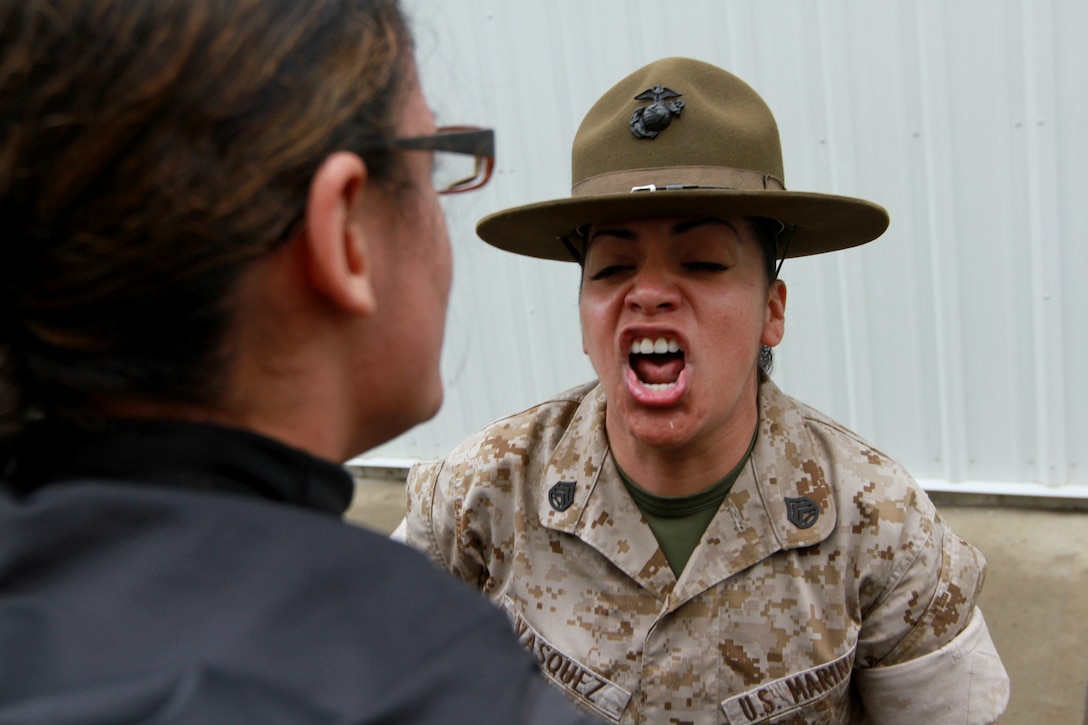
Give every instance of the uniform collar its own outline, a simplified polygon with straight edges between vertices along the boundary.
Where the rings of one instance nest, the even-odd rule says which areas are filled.
[[[810,425],[811,410],[786,395],[769,379],[764,379],[759,388],[760,406],[759,436],[751,460],[751,469],[774,535],[783,549],[807,547],[823,541],[834,531],[837,521],[837,510],[831,480],[834,472],[824,468],[823,463],[828,460],[826,445],[817,440]]]
[[[673,587],[675,580],[668,563],[653,534],[625,488],[610,455],[605,425],[605,396],[598,384],[583,398],[543,472],[544,495],[539,498],[538,515],[543,526],[576,536],[595,549],[644,587],[664,597]],[[553,504],[553,495],[557,488],[574,484],[571,503]]]
[[[805,423],[804,409],[765,378],[759,388],[760,421],[758,437],[750,459],[692,555],[680,579],[676,580],[653,534],[625,488],[610,455],[605,428],[605,397],[599,384],[585,395],[544,470],[537,514],[542,526],[577,536],[650,591],[678,604],[778,551],[813,545],[828,537],[835,528],[837,513],[831,487],[812,436]],[[569,489],[568,501],[557,499],[562,509],[555,507],[551,494],[557,486]]]

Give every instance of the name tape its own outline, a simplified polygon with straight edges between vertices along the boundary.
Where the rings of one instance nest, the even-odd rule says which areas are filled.
[[[763,684],[757,688],[725,700],[720,705],[731,725],[752,725],[810,704],[846,686],[852,672],[854,652],[852,651],[828,663]]]
[[[557,648],[530,625],[509,596],[504,596],[502,602],[504,608],[512,620],[517,637],[522,646],[534,655],[545,675],[575,699],[614,722],[619,722],[631,698],[630,692],[597,673],[587,666]]]

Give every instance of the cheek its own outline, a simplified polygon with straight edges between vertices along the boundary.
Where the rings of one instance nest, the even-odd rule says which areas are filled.
[[[584,354],[590,355],[590,342],[592,333],[591,326],[591,321],[587,312],[588,308],[584,297],[580,295],[579,300],[579,315],[581,332],[582,348]]]
[[[401,221],[409,231],[407,242],[415,252],[413,263],[423,265],[431,270],[433,280],[438,290],[448,292],[452,276],[452,251],[445,218],[436,194],[428,190],[418,190],[416,202]]]
[[[439,204],[437,195],[434,195],[433,219],[434,223],[433,237],[436,241],[440,248],[440,252],[446,271],[447,277],[452,276],[452,250],[446,220],[440,204]]]
[[[588,353],[606,334],[609,321],[607,304],[584,295],[580,298],[579,305],[580,318],[582,331],[583,349]]]
[[[437,246],[436,255],[439,279],[447,295],[451,286],[453,269],[453,259],[452,250],[444,220],[439,216],[439,224],[434,236]]]
[[[768,317],[765,297],[762,292],[754,290],[745,290],[729,297],[727,301],[708,316],[702,315],[703,324],[707,326],[708,337],[714,340],[732,341],[732,348],[738,350],[747,350],[749,346],[761,346],[766,331]]]

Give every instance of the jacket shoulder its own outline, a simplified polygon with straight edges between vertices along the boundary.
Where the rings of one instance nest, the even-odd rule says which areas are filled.
[[[409,476],[409,483],[430,479],[445,488],[459,490],[462,494],[481,485],[501,487],[513,481],[531,477],[534,470],[546,464],[586,399],[599,385],[594,381],[571,388],[523,410],[497,419],[465,438],[445,458],[415,463]]]
[[[807,545],[837,532],[837,545],[868,546],[887,552],[928,537],[937,515],[930,499],[901,464],[858,434],[822,412],[783,393],[768,380],[761,387],[761,434],[765,439],[757,452],[762,474],[760,481],[768,506],[780,515],[771,516],[775,521],[787,521],[789,511],[782,504],[783,496],[807,497],[819,507],[820,517],[814,527],[802,530],[785,524],[779,529],[789,548]]]
[[[921,490],[905,467],[897,460],[848,427],[822,412],[800,401],[784,396],[792,404],[813,445],[821,453],[820,457],[834,468],[833,482],[839,499],[859,496],[885,496],[901,499],[911,491]]]
[[[482,467],[507,464],[528,464],[530,457],[546,456],[557,445],[586,396],[596,387],[596,383],[587,383],[566,391],[516,413],[498,419],[465,438],[445,459],[446,466],[465,465],[470,464]]]

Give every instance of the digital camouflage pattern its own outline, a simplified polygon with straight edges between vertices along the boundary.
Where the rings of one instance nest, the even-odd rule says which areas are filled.
[[[444,460],[417,465],[410,474],[405,539],[506,609],[523,645],[535,654],[545,673],[574,700],[611,721],[625,723],[986,723],[995,720],[1008,702],[1008,681],[976,605],[986,565],[980,553],[950,531],[925,494],[898,464],[834,421],[786,396],[766,379],[760,385],[760,424],[751,458],[677,580],[620,478],[606,444],[604,392],[592,383],[497,422],[468,438]],[[549,491],[559,483],[573,497],[549,500]]]

